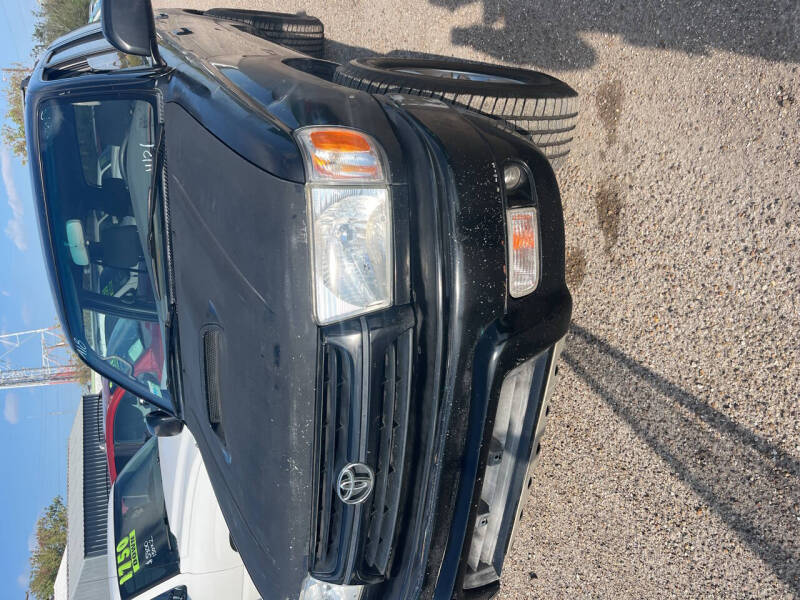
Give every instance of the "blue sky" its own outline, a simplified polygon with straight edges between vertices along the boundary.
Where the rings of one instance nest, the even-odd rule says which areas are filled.
[[[58,494],[66,495],[66,444],[81,392],[76,384],[0,391],[0,404],[3,412],[0,427],[0,516],[0,598],[25,598],[29,544],[39,512]],[[9,332],[51,326],[56,318],[44,269],[32,200],[29,171],[0,143],[0,295],[0,331]],[[34,0],[0,0],[0,69],[15,62],[31,63]],[[5,96],[0,95],[0,114],[3,119],[6,112]],[[20,358],[35,361],[39,352],[29,352]]]

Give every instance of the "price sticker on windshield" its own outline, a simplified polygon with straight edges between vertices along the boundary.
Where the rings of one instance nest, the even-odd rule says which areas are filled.
[[[137,339],[135,343],[129,348],[128,355],[132,362],[136,362],[144,351],[144,347],[141,340]]]
[[[116,548],[117,558],[119,585],[122,586],[140,569],[136,539],[136,532],[134,528],[129,535],[120,540]]]

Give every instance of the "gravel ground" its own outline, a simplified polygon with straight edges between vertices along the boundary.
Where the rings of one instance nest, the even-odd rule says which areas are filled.
[[[598,2],[571,0],[415,0],[401,3],[385,0],[276,1],[220,0],[223,5],[286,11],[304,10],[325,21],[329,54],[340,60],[371,53],[427,53],[502,62],[547,70],[571,84],[582,94],[582,110],[572,155],[559,173],[566,216],[569,277],[575,300],[574,320],[548,435],[519,538],[506,564],[500,598],[800,598],[800,139],[800,4],[795,0],[605,0]],[[157,5],[209,8],[215,1],[162,0]]]

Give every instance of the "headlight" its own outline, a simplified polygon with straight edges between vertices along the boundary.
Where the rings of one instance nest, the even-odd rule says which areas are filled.
[[[331,188],[312,188],[310,195],[312,228],[313,234],[312,246],[316,318],[321,325],[390,306],[392,302],[392,259],[391,216],[388,189]]]
[[[362,597],[363,586],[346,586],[331,584],[317,580],[309,576],[304,581],[303,588],[300,595],[300,600],[358,600]]]
[[[315,316],[318,323],[324,325],[391,306],[393,285],[393,262],[392,215],[389,188],[384,183],[384,170],[381,151],[376,142],[364,134],[343,128],[304,128],[296,134],[304,153],[308,175],[309,218],[311,230],[312,271]]]

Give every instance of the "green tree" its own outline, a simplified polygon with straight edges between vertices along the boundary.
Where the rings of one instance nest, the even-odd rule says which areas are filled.
[[[67,528],[67,521],[66,508],[61,497],[57,496],[45,510],[37,522],[36,527],[36,546],[33,550],[30,559],[30,568],[29,591],[37,600],[50,600],[54,593],[54,584],[66,544]]]
[[[91,368],[89,367],[74,354],[70,358],[71,366],[75,369],[76,377],[76,381],[79,385],[87,388],[91,385],[91,381],[93,372]]]
[[[26,150],[24,123],[24,110],[21,83],[30,73],[30,69],[19,63],[15,63],[11,68],[3,69],[4,91],[7,103],[6,121],[0,129],[0,135],[4,144],[15,154],[21,157],[24,163],[27,157]]]
[[[34,48],[34,55],[40,54],[52,41],[65,34],[86,24],[88,20],[90,0],[39,0],[40,9],[34,12],[36,19],[33,33],[33,37],[36,44]]]
[[[55,39],[83,25],[88,21],[90,0],[39,0],[39,10],[34,11],[35,23],[32,35],[35,45],[33,51],[34,57],[40,54]],[[6,122],[0,129],[0,136],[5,146],[25,161],[27,157],[24,126],[24,112],[22,95],[20,87],[21,81],[31,73],[31,67],[17,63],[3,70],[4,90],[7,102]]]

